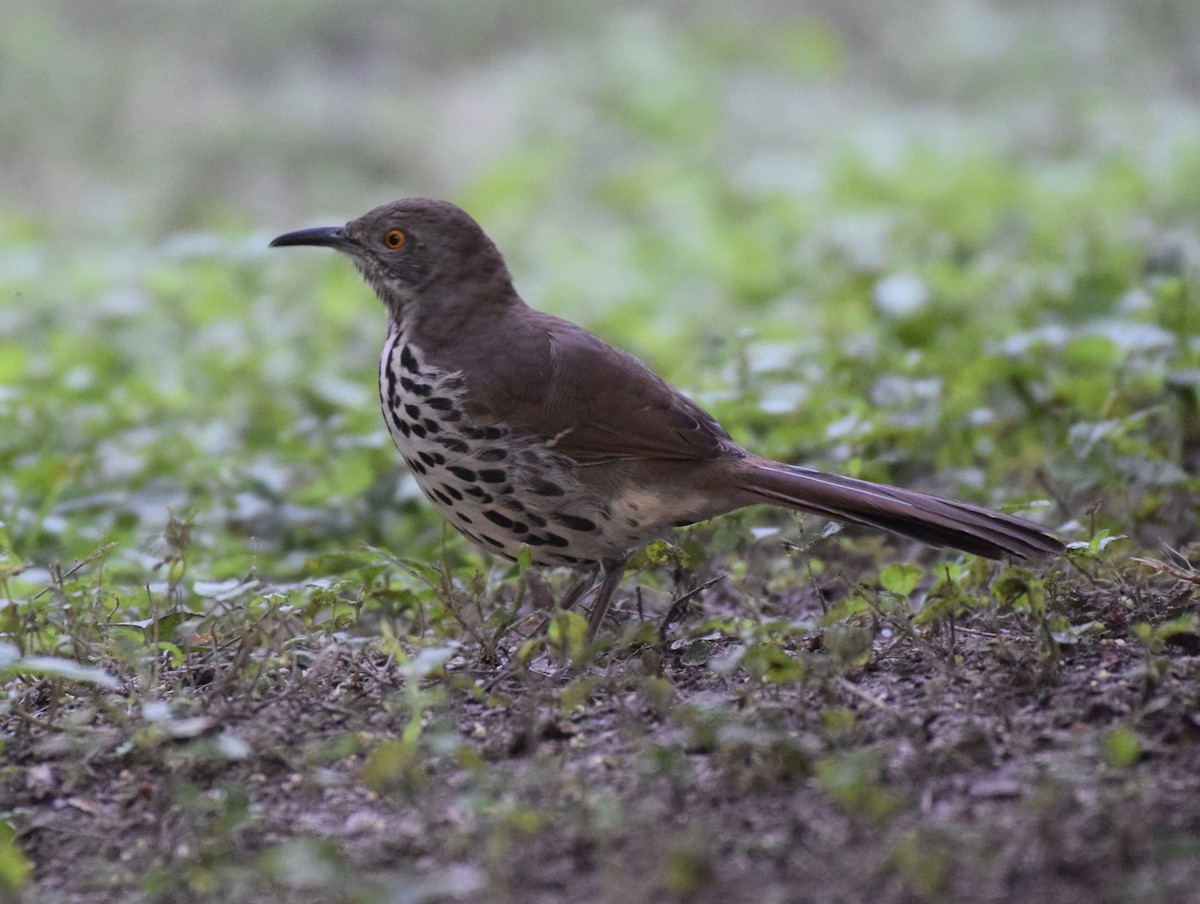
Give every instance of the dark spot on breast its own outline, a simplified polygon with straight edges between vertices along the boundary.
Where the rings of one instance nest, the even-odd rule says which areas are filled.
[[[470,448],[464,441],[450,437],[437,437],[434,441],[438,443],[450,451],[461,454],[469,452]]]
[[[426,465],[432,467],[436,464],[432,455],[422,450],[417,453],[421,461]]]
[[[547,533],[545,537],[547,545],[555,547],[564,548],[569,546],[569,541],[561,536],[551,533]]]
[[[490,503],[493,497],[481,488],[477,486],[472,485],[463,488],[464,493],[476,498],[480,503]]]
[[[496,462],[504,460],[507,456],[507,451],[501,447],[493,447],[480,451],[478,459],[483,462]]]
[[[410,469],[419,475],[423,475],[427,473],[427,470],[423,464],[406,456],[405,460]]]
[[[426,438],[426,430],[419,424],[413,423],[410,428],[413,434],[419,438]]]
[[[421,411],[420,407],[414,404],[406,404],[404,407],[405,412],[410,418],[417,419],[421,418]]]
[[[502,549],[506,546],[504,543],[486,534],[481,536],[486,542],[498,548]]]
[[[493,510],[485,510],[482,515],[490,521],[498,526],[517,534],[524,534],[528,532],[528,526],[524,523],[519,521],[515,521],[500,513]]]
[[[408,424],[405,422],[396,418],[393,413],[392,420],[393,423],[400,433],[402,433],[404,437],[409,437],[411,432]]]
[[[429,418],[426,418],[422,420],[424,425],[430,434],[435,434],[440,432],[441,428],[439,424],[436,421]]]
[[[563,526],[576,531],[585,532],[595,532],[597,528],[596,524],[589,519],[569,514],[557,514],[552,516],[555,521]]]
[[[506,516],[493,510],[485,510],[482,515],[496,525],[508,529],[512,529],[515,522]]]
[[[473,520],[468,516],[460,511],[455,513],[455,517],[461,522],[468,524],[473,524]]]
[[[503,483],[506,479],[506,472],[501,469],[486,469],[478,471],[478,479],[484,482],[491,483]]]
[[[407,344],[401,349],[401,365],[404,369],[414,373],[418,372],[418,366],[414,356]]]
[[[530,492],[539,495],[554,497],[565,495],[565,490],[560,486],[540,478],[535,478],[530,485]]]
[[[473,470],[460,466],[452,465],[448,467],[449,472],[463,480],[469,482],[473,482],[477,479],[476,474]],[[482,493],[477,487],[466,491],[477,495]]]
[[[441,486],[442,490],[457,501],[462,501],[464,497],[459,490],[448,484],[442,482]]]
[[[442,420],[447,423],[456,422],[462,418],[462,411],[457,408],[451,408],[443,413]]]
[[[547,541],[544,537],[532,534],[524,538],[525,543],[531,546],[538,546],[545,545]]]
[[[445,505],[449,507],[453,507],[453,501],[445,494],[439,490],[433,488],[432,492],[437,499]]]
[[[453,401],[449,398],[443,397],[432,397],[426,401],[430,407],[436,410],[443,411],[449,411],[453,405]]]
[[[507,517],[499,513],[492,510],[485,510],[483,513],[484,517],[491,521],[495,524],[504,528],[511,528],[513,521]]]
[[[541,528],[547,525],[547,520],[534,513],[526,511],[525,515],[530,522],[537,527]]]

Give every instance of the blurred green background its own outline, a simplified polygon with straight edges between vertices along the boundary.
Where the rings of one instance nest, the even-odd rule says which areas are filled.
[[[1200,89],[1200,37],[1196,4],[1185,0],[1134,2],[813,2],[561,4],[529,0],[439,3],[101,0],[4,1],[0,56],[0,109],[3,113],[4,205],[70,232],[110,226],[152,237],[200,227],[272,227],[323,214],[345,216],[398,194],[463,196],[469,190],[511,193],[512,203],[556,221],[555,232],[634,172],[653,182],[687,168],[717,174],[752,198],[779,191],[800,199],[821,194],[829,160],[853,148],[873,167],[893,167],[913,146],[955,155],[986,152],[1069,182],[1097,154],[1163,169],[1197,133],[1195,100]],[[502,169],[514,157],[530,165]]]
[[[1046,523],[1142,531],[1147,542],[1190,537],[1194,463],[1195,275],[1200,252],[1200,6],[1191,2],[833,2],[443,3],[130,0],[3,0],[0,4],[0,240],[0,512],[14,556],[43,564],[119,539],[124,551],[160,531],[169,511],[194,517],[220,574],[277,551],[297,570],[312,552],[366,540],[427,554],[441,544],[440,530],[400,472],[375,409],[374,376],[382,313],[345,263],[327,255],[267,252],[267,239],[290,228],[345,220],[404,195],[446,196],[471,210],[506,252],[527,301],[583,323],[637,353],[715,410],[741,440],[766,453],[997,503],[1037,497],[1053,503]]]

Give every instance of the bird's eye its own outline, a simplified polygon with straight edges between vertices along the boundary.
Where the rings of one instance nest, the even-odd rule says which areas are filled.
[[[401,229],[389,229],[384,236],[384,242],[387,247],[393,249],[400,248],[406,242],[406,235]]]

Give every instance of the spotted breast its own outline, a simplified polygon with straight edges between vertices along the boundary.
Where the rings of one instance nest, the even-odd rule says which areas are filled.
[[[611,547],[596,519],[572,512],[576,508],[602,514],[609,508],[573,475],[571,463],[541,444],[516,436],[506,425],[470,423],[464,415],[462,376],[427,366],[419,349],[406,339],[404,326],[391,326],[380,358],[380,396],[383,415],[395,444],[426,497],[458,531],[486,551],[513,559],[524,544],[531,547],[535,564],[576,566],[608,557]]]

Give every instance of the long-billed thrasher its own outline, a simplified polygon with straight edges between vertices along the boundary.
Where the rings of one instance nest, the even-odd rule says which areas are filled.
[[[380,362],[380,394],[384,418],[395,443],[425,495],[454,527],[483,550],[512,559],[527,544],[535,564],[603,570],[603,580],[589,618],[591,633],[600,628],[631,551],[662,532],[759,502],[891,531],[927,543],[991,558],[1049,556],[1063,551],[1061,543],[1032,522],[961,502],[772,461],[746,452],[711,416],[636,359],[576,325],[528,307],[518,295],[500,251],[468,213],[441,200],[408,199],[381,206],[342,226],[304,229],[278,236],[271,246],[328,246],[348,256],[387,308],[388,330]]]

